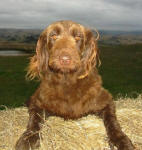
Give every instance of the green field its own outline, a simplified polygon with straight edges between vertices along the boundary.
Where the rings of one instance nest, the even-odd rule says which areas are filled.
[[[24,104],[24,103],[34,91],[37,86],[37,82],[29,82],[25,80],[25,76],[26,72],[25,69],[29,61],[27,56],[21,56],[17,57],[0,57],[0,105],[10,106],[14,107],[19,106]]]
[[[121,96],[135,97],[140,93],[142,93],[142,45],[138,44],[139,45],[116,45],[106,46],[100,47],[101,53],[101,58],[102,64],[99,70],[102,76],[104,84],[104,87],[108,89],[113,95],[114,97]]]
[[[109,45],[100,46],[100,56],[102,63],[101,67],[99,67],[99,71],[102,76],[104,83],[104,87],[110,91],[116,99],[117,96],[121,96],[136,97],[138,93],[142,93],[142,45],[138,44],[140,45]],[[0,57],[0,105],[4,105],[10,107],[15,107],[23,105],[24,103],[31,95],[37,87],[39,83],[35,81],[27,81],[25,80],[25,76],[26,72],[25,69],[27,66],[29,61],[27,56],[21,56],[17,57]]]

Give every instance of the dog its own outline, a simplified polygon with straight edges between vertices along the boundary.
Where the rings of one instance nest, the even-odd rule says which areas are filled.
[[[39,137],[40,123],[43,123],[43,112],[46,112],[47,117],[53,115],[62,117],[67,120],[68,119],[76,119],[80,118],[89,114],[99,115],[103,119],[109,140],[120,150],[134,150],[134,146],[128,136],[123,133],[117,119],[115,112],[115,107],[112,96],[107,90],[102,87],[102,81],[101,77],[98,73],[96,65],[98,64],[99,60],[98,50],[97,45],[97,39],[89,29],[80,24],[76,23],[72,21],[58,21],[48,26],[41,34],[38,40],[36,48],[36,54],[31,58],[29,66],[27,75],[29,79],[33,79],[37,77],[41,82],[39,87],[29,100],[27,105],[29,112],[29,121],[26,130],[17,142],[15,149],[18,150],[32,150],[40,145],[39,141]]]

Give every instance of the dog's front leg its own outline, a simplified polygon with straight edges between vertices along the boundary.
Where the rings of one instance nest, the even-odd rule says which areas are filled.
[[[119,124],[116,117],[115,110],[115,106],[112,100],[102,111],[102,113],[101,113],[103,118],[104,124],[106,128],[107,134],[110,140],[110,142],[112,142],[118,149],[119,150],[134,150],[134,146],[132,144],[131,140],[123,133]]]
[[[43,124],[43,110],[40,109],[36,107],[32,108],[29,108],[29,120],[28,124],[27,129],[22,135],[17,142],[15,148],[17,150],[33,150],[35,148],[39,147],[40,143],[39,135],[40,125],[41,121]]]

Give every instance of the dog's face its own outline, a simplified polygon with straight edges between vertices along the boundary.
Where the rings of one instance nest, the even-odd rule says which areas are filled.
[[[52,72],[67,73],[71,73],[76,72],[79,70],[83,70],[86,72],[90,70],[90,68],[96,64],[96,59],[97,53],[96,42],[95,37],[94,37],[92,32],[81,25],[73,22],[71,21],[60,21],[52,24],[46,29],[41,34],[37,43],[36,51],[36,55],[31,62],[29,74],[33,74],[34,72],[32,67],[37,65],[37,71],[41,73],[46,71],[47,70],[54,71]]]
[[[56,71],[64,73],[68,73],[77,71],[81,65],[81,55],[82,55],[85,43],[85,40],[84,29],[81,25],[70,22],[69,21],[67,22],[63,21],[65,22],[58,22],[50,26],[49,27],[47,33],[47,43],[49,58],[48,64],[50,69],[53,71]]]

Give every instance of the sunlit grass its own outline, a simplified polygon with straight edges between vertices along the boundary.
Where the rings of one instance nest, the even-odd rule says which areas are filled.
[[[92,150],[90,149],[99,150],[109,150],[110,148],[108,142],[109,141],[106,133],[102,119],[99,118],[93,115],[90,115],[77,120],[70,120],[66,121],[62,118],[54,116],[49,117],[45,122],[42,126],[40,133],[42,136],[41,142],[41,146],[39,150],[77,150]],[[118,119],[123,131],[125,132],[132,141],[136,149],[137,150],[142,150],[142,121],[141,123],[142,117],[142,95],[138,95],[137,99],[127,98],[121,98],[116,101],[116,112]],[[28,113],[27,108],[23,107],[13,109],[7,109],[0,112],[0,148],[3,150],[14,150],[15,143],[25,130],[28,122]]]

